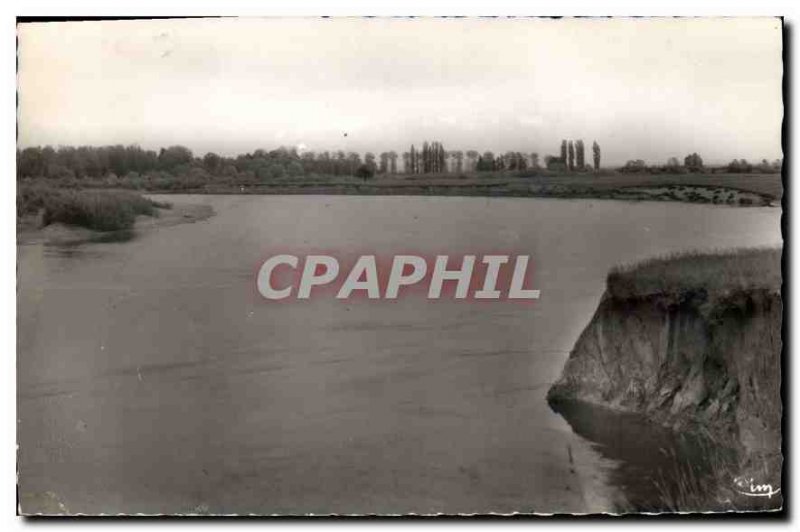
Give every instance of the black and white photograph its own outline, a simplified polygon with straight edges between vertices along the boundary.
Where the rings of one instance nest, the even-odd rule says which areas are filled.
[[[16,19],[16,28],[16,211],[16,282],[16,479],[18,516],[532,516],[782,513],[784,509],[787,328],[785,95],[787,20],[772,16],[627,17],[443,16],[255,16]]]

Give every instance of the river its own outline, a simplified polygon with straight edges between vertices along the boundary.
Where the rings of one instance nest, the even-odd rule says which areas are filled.
[[[40,244],[18,245],[18,402],[19,488],[24,512],[39,512],[55,502],[72,513],[439,513],[586,512],[611,510],[625,493],[612,474],[622,457],[609,458],[548,407],[544,396],[598,303],[610,266],[679,250],[781,245],[780,210],[660,202],[495,198],[295,196],[184,196],[159,197],[175,203],[209,203],[217,214],[205,221],[147,231],[128,241],[61,246]],[[430,300],[412,295],[392,301],[318,299],[276,303],[263,300],[255,290],[256,269],[268,254],[288,251],[297,254],[324,251],[334,254],[530,254],[533,280],[542,297],[535,302]]]

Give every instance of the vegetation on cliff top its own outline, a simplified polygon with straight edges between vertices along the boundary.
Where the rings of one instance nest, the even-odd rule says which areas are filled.
[[[57,189],[46,187],[19,187],[17,194],[17,213],[18,217],[42,214],[42,226],[58,222],[68,225],[80,226],[99,231],[115,231],[131,228],[137,215],[157,216],[157,207],[168,208],[168,204],[158,203],[132,192],[115,190],[79,190]]]
[[[607,291],[610,296],[619,300],[659,297],[677,303],[698,298],[704,300],[717,299],[743,292],[757,290],[779,291],[781,286],[781,249],[754,248],[727,251],[707,252],[691,252],[668,255],[614,268],[607,276]]]

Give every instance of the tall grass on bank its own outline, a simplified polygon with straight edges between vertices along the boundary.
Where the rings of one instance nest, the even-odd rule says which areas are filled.
[[[56,222],[70,225],[79,226],[98,231],[114,231],[132,228],[137,215],[158,216],[157,207],[168,208],[169,204],[159,203],[132,192],[113,190],[80,190],[58,189],[41,187],[19,187],[17,198],[18,216],[30,215],[42,213],[42,222],[45,226]]]
[[[727,445],[717,442],[712,438],[701,438],[700,456],[689,459],[678,456],[674,449],[661,449],[662,453],[669,458],[672,464],[672,471],[660,471],[654,481],[659,498],[648,511],[693,512],[735,510],[730,490],[739,468],[735,454]]]
[[[710,299],[753,289],[780,290],[782,280],[781,271],[781,249],[753,248],[727,251],[707,252],[693,252],[674,254],[612,269],[606,280],[607,290],[612,297],[622,300],[631,299],[641,299],[657,296],[667,298],[676,302],[685,301],[701,294]]]
[[[671,450],[674,470],[665,475],[663,471],[654,481],[658,494],[658,501],[650,508],[644,508],[645,511],[694,512],[754,511],[780,508],[784,500],[778,494],[768,497],[747,495],[746,489],[750,479],[759,479],[758,483],[764,482],[769,483],[775,488],[781,488],[781,472],[782,458],[779,452],[750,456],[745,459],[737,454],[725,444],[710,438],[703,440],[702,453],[703,468],[685,459],[681,459]]]

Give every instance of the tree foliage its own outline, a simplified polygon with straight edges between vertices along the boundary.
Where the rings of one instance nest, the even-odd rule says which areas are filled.
[[[575,168],[575,151],[574,144],[571,139],[568,143],[568,161],[567,165],[569,171],[573,171]]]
[[[583,171],[585,167],[585,151],[584,144],[583,140],[580,139],[575,141],[576,162],[576,166],[578,170]]]
[[[356,176],[363,178],[400,174],[427,174],[502,171],[537,171],[541,170],[539,154],[508,151],[496,156],[493,151],[461,150],[447,151],[440,141],[424,141],[419,149],[416,144],[402,154],[392,151],[381,152],[377,157],[369,151],[363,157],[357,152],[299,150],[292,147],[279,147],[271,150],[257,149],[250,153],[228,156],[211,152],[196,156],[185,146],[175,145],[155,150],[148,150],[136,145],[29,147],[17,150],[17,177],[68,181],[87,179],[104,181],[101,186],[114,186],[123,178],[135,188],[163,188],[188,189],[217,181],[246,185],[307,176]],[[560,156],[550,155],[543,157],[548,172],[585,171],[589,169],[583,139],[569,140],[560,141]],[[619,171],[646,171],[650,173],[680,173],[705,171],[702,157],[695,152],[686,156],[682,162],[672,156],[662,165],[649,166],[637,158],[628,162]],[[708,170],[712,172],[755,173],[781,173],[782,160],[751,163],[743,159],[735,159],[728,164]],[[601,152],[597,140],[592,142],[592,161],[595,172],[600,170]],[[402,163],[402,168],[398,168],[398,158]]]
[[[593,141],[592,149],[593,153],[593,164],[595,172],[597,172],[600,170],[601,156],[601,150],[599,145],[597,141]]]
[[[688,155],[684,159],[684,167],[691,172],[697,172],[702,171],[704,167],[702,158],[697,153],[693,153]]]

